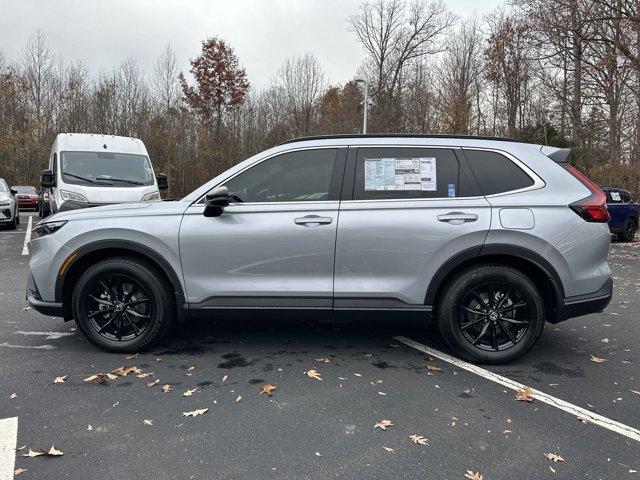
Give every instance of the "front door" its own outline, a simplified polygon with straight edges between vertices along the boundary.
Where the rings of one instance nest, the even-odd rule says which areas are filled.
[[[223,183],[241,201],[230,204],[219,217],[203,217],[204,203],[198,201],[187,209],[180,229],[180,251],[189,304],[194,308],[311,308],[328,309],[332,308],[334,257],[339,205],[339,192],[345,153],[334,148],[318,148],[293,151],[276,155],[251,166]]]

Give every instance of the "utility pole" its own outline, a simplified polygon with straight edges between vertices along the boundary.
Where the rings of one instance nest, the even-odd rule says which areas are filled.
[[[363,125],[363,129],[362,133],[365,134],[367,133],[368,110],[368,82],[362,79],[356,79],[355,82],[364,84],[364,104]]]

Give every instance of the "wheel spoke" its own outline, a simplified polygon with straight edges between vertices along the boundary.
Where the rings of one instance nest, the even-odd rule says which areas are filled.
[[[493,321],[491,324],[491,344],[493,349],[497,351],[499,350],[497,339],[496,329],[496,325]]]
[[[147,298],[143,299],[140,299],[124,303],[124,306],[127,307],[136,305],[149,302],[149,299]]]
[[[108,326],[110,326],[114,319],[116,318],[117,314],[118,313],[114,312],[104,325],[99,329],[98,333],[101,334],[105,331]]]
[[[124,320],[123,320],[121,316],[120,321],[118,326],[117,335],[117,340],[120,341],[121,341],[122,337]]]
[[[487,306],[487,305],[483,298],[474,290],[471,290],[471,294],[481,306],[485,311]]]
[[[98,315],[104,314],[112,311],[116,308],[114,307],[107,307],[107,308],[95,311],[87,315],[88,318],[92,318]]]
[[[150,316],[148,315],[143,314],[133,309],[126,309],[126,313],[132,315],[137,318],[150,318]]]
[[[527,302],[522,301],[511,305],[507,307],[504,307],[500,310],[497,312],[500,314],[506,313],[521,307],[527,306]]]
[[[495,310],[499,312],[508,298],[511,292],[511,288],[507,286],[507,289],[503,295],[500,299],[495,308]]]
[[[477,345],[479,341],[486,333],[489,327],[489,322],[488,322],[484,324],[479,334],[473,342],[474,345]]]
[[[511,341],[514,345],[516,344],[518,340],[517,339],[509,329],[503,325],[501,321],[498,321],[497,323],[500,328],[505,332]]]
[[[484,317],[479,319],[465,323],[460,326],[461,330],[465,330],[472,326],[484,321],[486,321],[486,318]]]
[[[478,315],[486,315],[486,313],[484,311],[480,310],[475,310],[465,306],[461,306],[462,310],[463,310],[471,314]]]
[[[110,300],[112,296],[110,288],[101,280],[99,282],[100,286],[104,289],[105,292],[109,297]]]
[[[515,325],[527,325],[530,323],[527,321],[519,320],[501,316],[500,315],[499,320]]]
[[[113,306],[113,304],[111,301],[103,299],[96,297],[93,295],[89,294],[89,297],[95,301],[96,302],[103,305],[109,306]]]
[[[124,316],[124,317],[131,326],[133,329],[136,336],[137,336],[140,334],[140,330],[131,319],[127,313],[125,311]]]

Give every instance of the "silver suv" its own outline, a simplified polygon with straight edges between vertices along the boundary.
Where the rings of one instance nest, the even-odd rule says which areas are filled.
[[[304,138],[286,142],[246,160],[218,176],[179,201],[108,206],[55,214],[33,229],[27,297],[34,310],[75,321],[87,338],[104,349],[121,352],[141,350],[160,340],[174,324],[194,317],[281,316],[287,313],[325,318],[360,318],[369,322],[376,314],[393,322],[403,316],[436,320],[445,339],[463,358],[486,363],[505,363],[528,352],[539,339],[545,322],[556,323],[572,317],[603,310],[612,296],[612,281],[607,261],[610,238],[605,194],[591,180],[565,162],[569,151],[497,138],[445,136],[361,135]]]
[[[14,189],[9,187],[4,179],[0,177],[0,226],[4,225],[14,231],[20,223],[19,209],[16,197],[17,191]]]

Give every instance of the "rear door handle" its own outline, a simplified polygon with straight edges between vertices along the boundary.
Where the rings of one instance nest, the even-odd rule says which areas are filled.
[[[478,215],[474,214],[470,214],[461,212],[450,212],[450,213],[439,215],[437,217],[440,222],[447,222],[453,225],[459,225],[463,224],[467,222],[473,222],[478,220]]]
[[[315,215],[307,215],[309,216],[299,217],[294,220],[295,224],[310,227],[316,227],[320,225],[331,224],[334,218],[328,217],[322,217]]]

